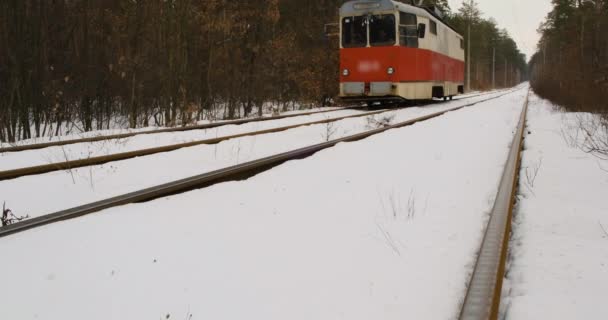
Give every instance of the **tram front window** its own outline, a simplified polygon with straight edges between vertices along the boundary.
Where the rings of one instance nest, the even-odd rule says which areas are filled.
[[[360,16],[356,17],[347,17],[343,18],[342,23],[342,45],[346,48],[363,47],[367,47],[367,22],[366,17]]]
[[[369,20],[370,36],[370,46],[391,46],[395,45],[396,41],[396,33],[395,16],[388,14],[386,15],[378,15],[370,16]]]

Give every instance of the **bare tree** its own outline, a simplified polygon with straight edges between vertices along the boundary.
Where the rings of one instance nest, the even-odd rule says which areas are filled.
[[[337,92],[335,77],[338,73],[338,42],[322,37],[323,23],[337,20],[337,9],[342,2],[337,0],[317,0],[313,1],[279,0],[132,1],[122,0],[95,1],[87,0],[63,1],[7,0],[0,2],[0,99],[0,141],[9,142],[36,137],[63,134],[68,128],[83,131],[108,128],[115,122],[131,127],[148,126],[151,120],[157,126],[187,125],[203,118],[235,118],[263,112],[263,103],[273,101],[283,105],[297,101],[299,106],[319,105],[324,97],[334,97]]]

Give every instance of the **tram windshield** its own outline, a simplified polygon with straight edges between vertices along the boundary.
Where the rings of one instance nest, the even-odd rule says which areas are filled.
[[[370,41],[370,46],[391,46],[395,44],[396,40],[396,36],[395,15],[388,14],[386,15],[374,15],[369,17]]]
[[[342,23],[342,45],[346,48],[363,47],[367,47],[367,21],[366,17],[360,16],[355,17],[347,17],[343,18]]]
[[[393,46],[396,42],[396,22],[395,15],[386,14],[384,15],[377,15],[346,17],[342,19],[342,44],[344,48],[366,47],[368,43],[368,25],[369,27],[369,44],[372,46]]]

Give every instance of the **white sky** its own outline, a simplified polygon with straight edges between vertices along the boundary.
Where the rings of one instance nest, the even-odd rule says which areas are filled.
[[[539,26],[551,9],[551,0],[475,0],[478,4],[485,18],[494,18],[498,24],[499,28],[505,28],[516,42],[521,51],[526,54],[528,60],[535,51],[540,35],[536,32]],[[461,6],[463,0],[448,0],[453,11],[457,11]]]

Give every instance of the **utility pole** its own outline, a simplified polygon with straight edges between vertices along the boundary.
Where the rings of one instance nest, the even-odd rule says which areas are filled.
[[[492,88],[495,89],[496,89],[496,84],[495,80],[496,80],[495,76],[496,66],[496,49],[494,46],[493,50],[493,54],[492,71]]]
[[[467,92],[471,92],[471,32],[472,14],[472,10],[473,0],[470,0],[469,15],[468,31],[467,46],[468,46],[467,53]]]
[[[508,78],[508,71],[507,73],[508,67],[508,62],[506,58],[505,60],[505,70],[504,79],[505,87],[508,87],[507,78],[508,80],[507,76]]]

